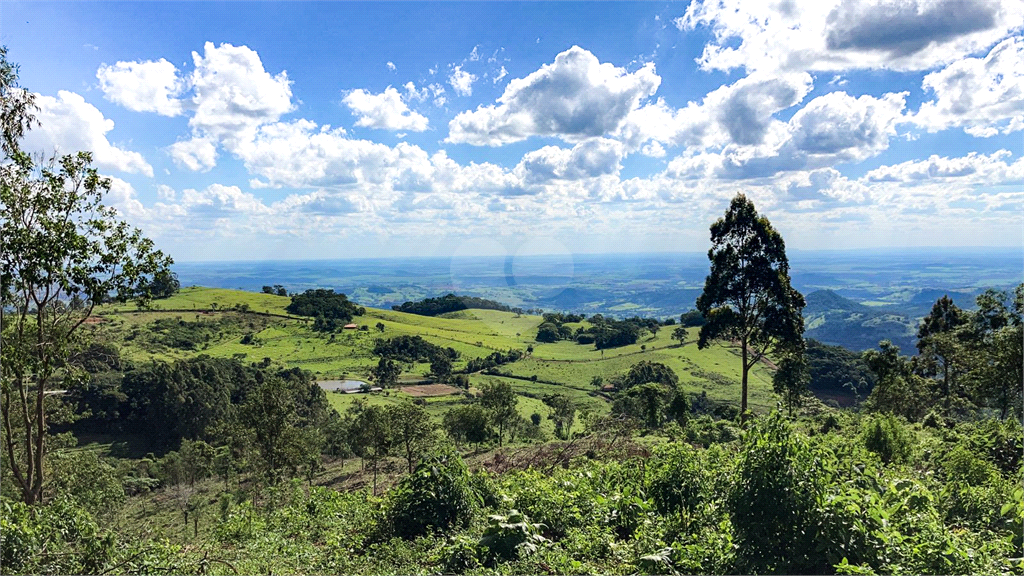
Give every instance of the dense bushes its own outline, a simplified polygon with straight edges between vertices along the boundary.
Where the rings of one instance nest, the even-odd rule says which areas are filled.
[[[333,289],[311,289],[299,294],[292,295],[290,304],[286,307],[286,311],[292,314],[317,318],[339,322],[350,322],[354,316],[361,316],[365,314],[365,309],[348,300],[347,296],[342,293],[335,293]]]
[[[800,574],[817,573],[821,570],[814,552],[812,527],[816,505],[823,491],[825,479],[805,441],[791,430],[780,414],[776,413],[755,424],[745,437],[743,450],[739,455],[733,484],[725,501],[737,545],[737,573],[777,573]]]
[[[451,348],[443,348],[427,341],[420,336],[403,335],[388,339],[379,339],[375,341],[373,351],[375,355],[401,362],[426,362],[440,356],[453,360],[459,357],[458,352]]]
[[[207,512],[205,532],[184,544],[104,530],[85,507],[88,501],[59,498],[30,515],[22,505],[3,504],[2,557],[7,572],[202,572],[213,568],[224,572],[423,573],[726,573],[1019,573],[1024,512],[1020,467],[1004,469],[1002,451],[977,448],[997,445],[1016,434],[1016,425],[982,422],[930,428],[881,417],[841,413],[825,433],[821,421],[790,422],[779,414],[758,417],[742,432],[732,423],[703,416],[684,425],[680,438],[707,437],[708,449],[677,441],[656,445],[632,444],[633,456],[596,450],[561,467],[537,461],[530,469],[470,474],[451,449],[437,451],[380,498],[367,489],[348,492],[284,482],[260,489],[258,500],[241,485],[221,498],[220,512]],[[918,447],[887,463],[866,446],[878,429],[884,437],[907,437]],[[175,458],[181,463],[207,453],[200,442],[186,443],[177,455],[149,464],[158,477],[170,472]],[[82,473],[62,476],[62,490],[80,490],[99,469],[76,456],[66,464],[89,464]],[[219,474],[214,453],[213,467],[204,473]],[[158,497],[146,506],[160,506]]]
[[[427,298],[420,301],[408,301],[400,305],[392,306],[392,310],[426,316],[436,316],[446,313],[469,309],[488,309],[509,312],[514,310],[507,305],[494,301],[476,297],[466,296],[458,296],[450,293],[443,296],[434,298]]]
[[[390,494],[391,501],[387,519],[394,534],[406,538],[421,536],[432,530],[443,532],[466,526],[478,504],[479,496],[470,488],[468,471],[460,456],[452,450],[445,449],[420,463],[410,475],[404,478]]]

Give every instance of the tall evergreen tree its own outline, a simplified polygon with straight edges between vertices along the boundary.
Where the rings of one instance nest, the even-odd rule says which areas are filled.
[[[738,342],[741,348],[742,374],[741,414],[747,410],[749,370],[769,352],[780,353],[803,349],[803,310],[805,303],[803,296],[791,286],[788,261],[782,237],[765,217],[758,215],[753,203],[739,193],[732,201],[724,217],[710,227],[712,246],[708,253],[711,267],[703,292],[697,301],[697,307],[706,320],[699,333],[698,347],[702,350],[718,340]]]

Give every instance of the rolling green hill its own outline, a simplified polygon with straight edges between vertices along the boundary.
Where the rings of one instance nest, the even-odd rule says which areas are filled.
[[[372,308],[352,320],[359,328],[330,335],[313,331],[311,319],[289,315],[284,309],[290,301],[287,297],[223,289],[195,287],[183,289],[171,298],[155,301],[149,309],[142,310],[133,305],[106,306],[96,311],[93,327],[102,338],[122,345],[124,356],[136,362],[180,359],[206,354],[215,357],[233,357],[252,362],[270,361],[275,364],[309,370],[319,379],[353,378],[366,380],[379,359],[371,352],[375,339],[415,334],[432,343],[457,350],[461,355],[452,368],[462,371],[469,359],[487,356],[497,350],[534,348],[532,354],[517,362],[500,366],[501,375],[471,374],[470,383],[475,386],[488,379],[508,380],[522,397],[519,408],[528,417],[532,412],[547,413],[539,398],[556,391],[575,397],[583,410],[606,413],[611,403],[592,382],[595,377],[609,378],[627,372],[632,365],[643,360],[662,362],[676,371],[686,392],[706,392],[710,399],[738,404],[740,372],[737,348],[719,345],[699,352],[694,341],[681,346],[671,339],[671,330],[663,329],[655,336],[645,335],[636,344],[603,351],[566,341],[544,344],[534,341],[542,317],[492,310],[464,310],[438,318]],[[751,373],[750,404],[754,410],[766,410],[776,405],[768,367],[758,366]],[[424,379],[430,371],[427,363],[403,364],[401,382],[410,383]],[[460,395],[428,398],[429,411],[438,416],[460,400]],[[332,404],[340,411],[367,395],[328,394]],[[370,398],[370,402],[390,402],[409,397],[400,389]],[[191,342],[191,348],[182,347],[182,342]],[[696,328],[688,339],[696,340]]]
[[[889,339],[907,354],[915,351],[917,321],[904,314],[885,308],[864,305],[844,297],[831,290],[819,290],[806,295],[805,322],[805,337],[815,339],[826,344],[837,345],[853,350],[862,350],[875,348],[882,339]]]

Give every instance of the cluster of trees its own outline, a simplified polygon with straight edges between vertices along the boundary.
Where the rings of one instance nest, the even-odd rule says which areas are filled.
[[[515,362],[524,357],[527,354],[521,350],[511,349],[506,352],[496,351],[487,356],[470,359],[467,363],[465,373],[473,373],[492,369],[502,365]]]
[[[287,291],[283,285],[277,284],[272,286],[266,285],[262,286],[262,293],[280,296],[288,296]]]
[[[451,360],[459,359],[459,352],[452,348],[444,348],[431,343],[417,335],[403,335],[385,339],[377,339],[374,344],[373,354],[399,362],[409,363],[430,361],[437,356],[444,356]]]
[[[365,309],[350,301],[344,293],[335,293],[333,289],[311,289],[299,294],[292,294],[290,303],[285,310],[290,313],[301,316],[315,317],[313,329],[317,331],[332,332],[339,330],[356,316],[365,316]]]
[[[509,383],[499,382],[484,382],[480,387],[481,392],[478,398],[449,410],[443,417],[443,427],[448,434],[457,444],[480,444],[494,439],[501,447],[506,439],[514,442],[516,437],[527,437],[536,438],[540,435],[536,422],[532,424],[518,413],[518,397]]]
[[[827,345],[812,339],[806,339],[806,357],[809,370],[809,391],[824,394],[850,394],[864,399],[872,390],[876,381],[875,375],[869,368],[862,355],[839,346]]]
[[[372,352],[382,358],[374,372],[377,381],[387,385],[392,385],[397,379],[397,363],[429,362],[431,366],[431,373],[435,380],[445,382],[451,377],[453,369],[452,363],[460,357],[459,352],[451,347],[444,348],[429,342],[417,335],[402,335],[387,339],[376,339]]]
[[[683,426],[686,422],[689,409],[686,394],[680,389],[678,377],[668,366],[658,362],[642,361],[632,366],[626,374],[615,377],[611,382],[617,390],[611,413],[633,419],[650,429],[656,429],[669,422],[676,422]]]
[[[574,331],[566,323],[582,322],[587,318],[583,315],[558,313],[545,313],[543,323],[538,328],[536,341],[549,343],[561,340],[574,340],[577,344],[587,345],[594,344],[597,349],[612,348],[635,344],[645,331],[654,336],[662,325],[657,319],[636,317],[619,320],[596,314],[589,318],[589,326],[580,326]]]
[[[396,311],[427,316],[437,316],[446,313],[469,309],[483,309],[496,310],[521,314],[525,312],[520,308],[514,308],[496,301],[470,296],[458,296],[450,293],[440,297],[426,298],[420,301],[408,301],[400,305],[391,306]]]
[[[988,290],[977,297],[977,310],[972,312],[960,309],[947,296],[937,300],[928,316],[923,320],[918,333],[918,355],[910,358],[900,355],[900,349],[884,340],[879,349],[865,352],[863,358],[875,376],[877,383],[867,401],[868,409],[896,414],[916,422],[936,408],[946,416],[966,416],[981,410],[990,410],[1001,418],[1022,417],[1022,383],[1024,379],[1024,283],[1011,292]]]
[[[172,363],[160,362],[127,369],[122,374],[115,369],[98,371],[68,389],[68,400],[74,403],[79,414],[87,415],[80,425],[131,434],[144,439],[154,448],[164,450],[175,447],[184,439],[216,443],[234,435],[251,432],[258,441],[287,440],[289,429],[318,428],[326,425],[333,413],[322,390],[312,379],[310,374],[299,369],[275,370],[260,365],[248,365],[234,359],[201,357]],[[295,464],[296,458],[283,459],[276,449],[268,452],[272,469],[279,469],[286,459],[290,466]]]

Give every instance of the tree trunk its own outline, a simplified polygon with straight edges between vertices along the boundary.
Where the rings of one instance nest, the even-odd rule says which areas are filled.
[[[376,496],[377,494],[377,459],[375,458],[372,465],[373,471],[373,495]]]
[[[747,362],[748,356],[747,339],[745,336],[742,340],[742,380],[741,403],[741,408],[740,412],[741,416],[741,420],[746,418],[745,414],[747,410],[748,384],[748,373],[749,367]]]

